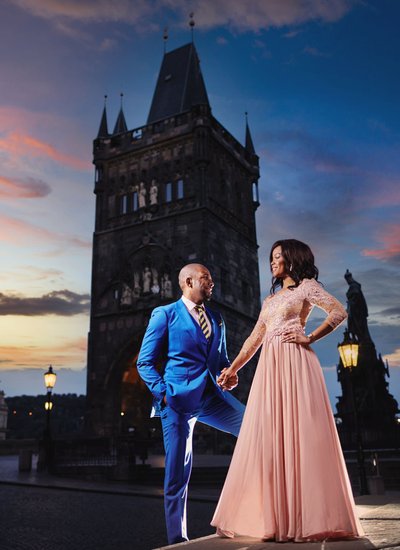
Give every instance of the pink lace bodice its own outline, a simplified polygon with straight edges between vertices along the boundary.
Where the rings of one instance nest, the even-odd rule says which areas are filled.
[[[315,279],[305,279],[294,290],[286,289],[268,297],[264,301],[258,320],[252,332],[243,345],[242,350],[247,355],[246,362],[250,359],[266,339],[274,336],[278,336],[287,331],[294,331],[303,332],[307,320],[314,306],[319,307],[327,313],[325,321],[335,329],[347,316],[346,311],[340,302],[326,291]]]

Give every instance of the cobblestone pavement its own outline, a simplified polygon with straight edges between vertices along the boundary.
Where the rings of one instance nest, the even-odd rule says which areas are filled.
[[[149,550],[166,544],[164,515],[162,499],[127,495],[104,494],[20,486],[0,485],[0,550]],[[196,538],[212,533],[213,529],[208,525],[215,507],[215,503],[189,502],[189,527],[192,538]]]

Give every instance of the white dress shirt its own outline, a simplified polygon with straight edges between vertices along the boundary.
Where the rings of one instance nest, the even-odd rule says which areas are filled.
[[[195,309],[197,305],[197,304],[193,302],[184,296],[182,296],[182,300],[184,304],[188,310],[190,314],[200,326],[199,319],[199,314],[197,310]],[[204,315],[209,331],[210,335],[212,332],[212,327],[206,311],[205,308],[204,309]],[[204,307],[204,303],[203,306]]]

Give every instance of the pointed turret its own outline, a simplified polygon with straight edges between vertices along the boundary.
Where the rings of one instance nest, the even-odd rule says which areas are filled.
[[[119,112],[119,113],[113,132],[113,134],[118,134],[127,132],[128,130],[124,115],[122,105]]]
[[[206,105],[210,107],[206,89],[200,67],[200,64],[196,49],[193,43],[191,43],[164,54],[157,83],[148,118],[147,124],[170,117],[189,110],[193,105]]]
[[[245,147],[246,151],[252,155],[256,155],[255,149],[254,146],[249,127],[248,123],[247,112],[245,113],[246,117],[246,124],[245,143]]]
[[[115,125],[113,132],[113,135],[127,132],[128,130],[123,111],[123,93],[121,93],[120,96],[120,109]]]
[[[102,116],[98,133],[97,138],[105,138],[109,136],[108,129],[107,117],[106,108],[106,104],[107,96],[104,96],[104,106]]]

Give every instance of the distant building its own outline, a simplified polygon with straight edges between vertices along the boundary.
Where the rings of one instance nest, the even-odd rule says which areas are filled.
[[[383,361],[381,354],[377,354],[376,348],[368,330],[368,311],[367,304],[359,283],[353,279],[352,274],[347,270],[345,277],[349,287],[347,292],[348,330],[351,336],[359,345],[358,366],[352,369],[345,368],[341,361],[337,367],[338,379],[342,388],[342,396],[338,397],[337,408],[338,428],[342,444],[345,449],[356,449],[358,444],[356,423],[358,419],[358,427],[363,446],[370,449],[389,448],[400,448],[400,426],[397,420],[397,415],[399,411],[397,402],[389,392],[389,385],[387,381],[389,374],[388,364]]]
[[[259,163],[246,120],[244,145],[238,142],[213,116],[194,43],[189,43],[164,55],[147,122],[140,128],[128,130],[122,105],[113,131],[109,133],[105,106],[94,148],[96,215],[93,243],[91,314],[88,348],[87,407],[86,422],[89,433],[108,436],[135,430],[146,434],[151,397],[137,373],[136,362],[142,339],[153,307],[179,299],[181,294],[177,282],[178,272],[185,263],[200,262],[209,267],[216,283],[211,306],[223,313],[228,329],[228,351],[233,358],[254,325],[260,309],[260,293],[255,214],[258,204]],[[243,399],[248,392],[252,369],[243,372],[237,394]]]

